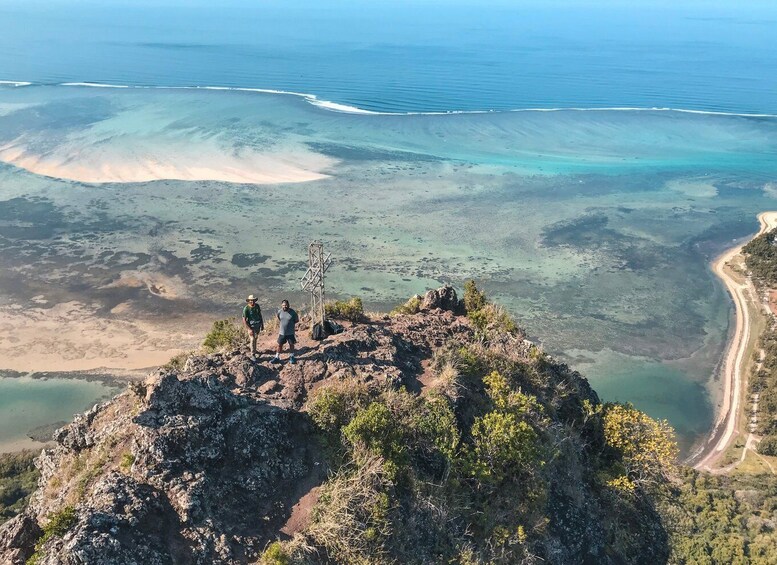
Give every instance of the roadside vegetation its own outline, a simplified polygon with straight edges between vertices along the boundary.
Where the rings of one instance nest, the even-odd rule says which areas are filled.
[[[777,456],[777,329],[773,325],[765,330],[760,339],[760,347],[764,352],[760,364],[756,364],[749,385],[750,392],[758,395],[758,408],[756,414],[755,432],[763,437],[758,445],[758,452],[764,455]]]
[[[689,468],[681,468],[679,474],[671,482],[670,496],[663,499],[661,511],[671,537],[671,563],[702,565],[744,564],[772,565],[777,562],[777,478],[765,464],[758,475],[751,470],[720,475],[701,473]],[[754,433],[762,437],[756,449],[762,455],[777,455],[777,330],[773,316],[768,316],[769,322],[756,349],[754,368],[749,380],[749,393],[758,395],[757,421]],[[776,237],[773,232],[758,236],[742,248],[747,268],[759,293],[764,296],[777,287],[777,254]]]
[[[756,414],[755,433],[763,437],[756,448],[761,455],[777,456],[777,321],[774,316],[770,315],[767,322],[767,326],[760,338],[753,372],[749,380],[749,392],[753,395],[758,394],[758,407]],[[766,296],[773,290],[777,289],[777,233],[771,231],[756,237],[743,248],[747,267],[750,272],[759,294]]]
[[[751,272],[754,281],[758,284],[759,288],[777,288],[777,234],[774,230],[760,235],[756,237],[743,247],[742,251],[746,258],[747,269]]]

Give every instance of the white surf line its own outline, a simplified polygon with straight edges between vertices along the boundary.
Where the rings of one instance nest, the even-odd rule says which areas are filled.
[[[725,381],[724,403],[717,423],[712,433],[713,438],[720,428],[721,423],[725,422],[725,429],[714,448],[708,451],[694,467],[698,469],[709,468],[728,446],[737,428],[740,411],[743,366],[746,361],[745,356],[751,332],[750,316],[745,292],[752,292],[751,281],[747,280],[745,284],[738,283],[725,272],[725,265],[740,253],[745,244],[745,243],[729,250],[715,262],[714,272],[724,283],[734,302],[736,314],[736,327],[734,337],[727,353],[724,371]],[[759,214],[760,231],[753,238],[761,235],[777,226],[777,212],[766,212]]]
[[[777,118],[777,114],[763,113],[745,113],[665,107],[564,107],[460,110],[422,111],[398,112],[369,110],[350,105],[322,99],[315,94],[276,89],[210,85],[180,86],[152,85],[129,85],[83,81],[59,83],[53,86],[130,89],[199,90],[249,92],[295,96],[305,99],[309,103],[323,109],[340,113],[388,116],[409,116],[413,115],[438,116],[465,114],[479,114],[536,112],[540,113],[555,112],[653,112],[682,113],[717,116],[753,118]],[[17,83],[21,85],[29,85],[32,83]]]

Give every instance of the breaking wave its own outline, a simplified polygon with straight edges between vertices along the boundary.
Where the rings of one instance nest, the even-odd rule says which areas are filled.
[[[440,115],[505,113],[524,112],[670,112],[705,115],[756,118],[777,118],[777,114],[761,113],[745,113],[665,107],[568,107],[500,109],[429,111],[392,112],[367,110],[356,106],[321,99],[314,94],[274,89],[221,86],[175,86],[153,85],[131,85],[91,82],[64,82],[53,86],[92,88],[137,89],[188,90],[202,90],[252,92],[266,94],[285,95],[298,97],[317,107],[330,111],[350,114],[396,116],[409,115]],[[0,86],[24,87],[29,86],[52,86],[23,81],[0,81]]]

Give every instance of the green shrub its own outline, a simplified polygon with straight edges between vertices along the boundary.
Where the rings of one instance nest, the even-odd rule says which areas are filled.
[[[620,463],[625,467],[627,478],[637,486],[650,487],[662,484],[674,469],[679,449],[674,439],[674,431],[665,420],[654,420],[629,404],[607,404],[604,408],[604,431],[606,444],[616,450],[620,456]]]
[[[325,313],[327,318],[348,320],[354,322],[362,321],[364,317],[363,303],[360,297],[353,297],[347,301],[339,301],[329,302],[325,304]]]
[[[120,463],[120,467],[125,470],[129,470],[133,465],[135,460],[135,456],[130,452],[123,452]]]
[[[354,449],[356,460],[363,459],[365,455],[379,455],[386,461],[386,471],[393,477],[406,462],[407,458],[407,452],[401,428],[395,417],[386,405],[380,402],[373,402],[365,409],[358,412],[348,425],[343,428],[342,433],[344,438]]]
[[[419,295],[415,295],[402,305],[395,308],[389,313],[390,316],[403,315],[401,314],[410,315],[415,314],[419,312],[422,301],[422,299]]]
[[[483,308],[487,303],[485,294],[478,290],[474,280],[466,280],[464,287],[464,301],[465,311],[468,313],[475,312]]]
[[[462,346],[456,353],[456,362],[460,369],[461,374],[467,377],[479,379],[481,374],[487,370],[487,361],[475,346]]]
[[[268,546],[262,554],[259,561],[260,565],[290,565],[292,561],[289,554],[286,551],[283,545],[280,541],[274,541]]]
[[[466,467],[468,474],[484,484],[498,485],[510,477],[517,478],[521,471],[534,466],[538,461],[537,435],[528,423],[522,421],[513,413],[498,411],[492,411],[476,419],[471,431],[472,441],[466,461]]]
[[[464,297],[464,302],[466,313],[476,330],[476,335],[481,338],[490,339],[503,334],[514,334],[518,332],[518,328],[513,319],[502,306],[496,305],[487,301],[485,294],[478,290],[473,280],[469,280],[465,282]]]
[[[503,307],[491,304],[487,304],[480,309],[470,312],[468,316],[479,334],[488,338],[502,334],[512,334],[516,332],[518,328],[514,321]]]
[[[245,340],[245,335],[243,329],[236,323],[233,318],[215,321],[211,330],[206,336],[202,346],[207,350],[212,351],[231,349],[235,349],[241,346]]]
[[[520,417],[531,415],[537,418],[541,417],[544,409],[535,396],[525,394],[518,390],[513,390],[509,384],[506,378],[496,371],[493,371],[484,377],[483,381],[486,387],[486,392],[496,408],[503,411],[511,412]]]
[[[448,461],[452,461],[457,453],[461,438],[455,415],[447,401],[442,396],[431,396],[427,401],[423,402],[423,406],[418,417],[416,428],[424,444],[428,445],[426,449],[431,451],[432,448],[442,454]]]
[[[314,391],[307,405],[307,411],[315,425],[324,432],[331,433],[338,432],[344,426],[349,423],[359,409],[366,407],[369,401],[369,394],[365,385],[355,381],[342,381]]]
[[[182,371],[188,358],[194,353],[189,351],[180,353],[171,358],[162,368],[178,371]]]
[[[757,450],[758,450],[758,453],[769,456],[777,456],[777,435],[767,435],[759,442]]]
[[[43,528],[43,534],[36,544],[34,554],[27,560],[27,565],[36,565],[42,556],[40,552],[44,545],[51,539],[55,537],[61,537],[71,529],[76,524],[76,518],[75,509],[71,506],[66,506],[58,512],[49,515],[47,524]]]

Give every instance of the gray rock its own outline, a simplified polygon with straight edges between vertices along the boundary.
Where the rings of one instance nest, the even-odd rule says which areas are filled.
[[[438,289],[427,291],[422,300],[421,307],[422,310],[429,310],[437,308],[444,310],[456,312],[459,308],[459,301],[455,290],[452,286],[446,285]]]
[[[43,532],[34,518],[26,514],[20,514],[9,520],[0,526],[0,563],[12,565],[23,564],[33,554],[35,543]]]

